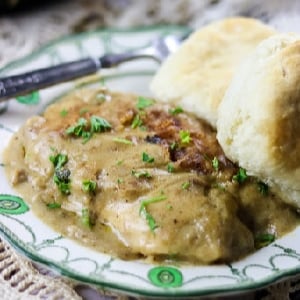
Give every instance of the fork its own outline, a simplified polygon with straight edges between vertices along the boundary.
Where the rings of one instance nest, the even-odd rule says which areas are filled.
[[[148,47],[141,48],[134,51],[116,54],[106,54],[98,58],[86,58],[79,60],[60,64],[55,66],[39,69],[21,74],[0,78],[0,102],[2,102],[18,96],[24,95],[34,91],[60,83],[72,80],[83,76],[92,74],[103,68],[110,68],[115,67],[124,62],[144,58],[149,58],[161,63],[169,54],[174,52],[188,35],[189,34],[184,35],[168,35],[154,39]]]

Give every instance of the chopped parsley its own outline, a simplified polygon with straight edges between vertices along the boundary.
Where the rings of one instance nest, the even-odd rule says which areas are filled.
[[[212,160],[212,165],[215,170],[218,171],[219,167],[219,161],[217,157],[214,157]]]
[[[61,193],[66,195],[70,194],[70,181],[69,177],[71,173],[69,169],[65,169],[61,168],[62,169],[56,169],[54,174],[53,179],[58,188],[61,192]]]
[[[118,178],[117,181],[118,184],[120,184],[124,182],[125,181],[121,178]]]
[[[172,115],[176,115],[184,112],[184,111],[181,107],[177,106],[177,107],[170,109],[169,108],[169,113]]]
[[[123,160],[118,160],[116,163],[116,165],[122,165],[123,164]]]
[[[154,232],[154,231],[158,226],[154,218],[147,210],[147,206],[153,203],[154,203],[166,200],[168,198],[164,195],[159,195],[161,196],[158,196],[143,200],[141,203],[140,209],[139,210],[139,214],[145,218],[151,231]]]
[[[83,180],[82,185],[82,190],[85,192],[91,193],[95,192],[95,191],[97,187],[97,182],[92,180]]]
[[[68,159],[67,155],[63,154],[58,153],[60,154],[51,155],[50,154],[49,159],[53,164],[54,168],[60,169],[61,168],[67,163]]]
[[[149,227],[152,232],[157,228],[158,228],[158,226],[155,220],[152,215],[148,212],[147,211],[145,207],[140,213],[140,214],[144,216],[147,222]]]
[[[259,181],[258,183],[257,181],[258,189],[259,191],[262,195],[267,196],[269,191],[269,186],[265,183],[261,181]]]
[[[181,187],[183,190],[187,190],[190,186],[190,182],[188,181],[183,183],[182,183]]]
[[[114,142],[121,143],[129,145],[133,145],[133,142],[131,140],[124,138],[119,138],[117,137],[113,139]]]
[[[66,117],[68,113],[69,112],[65,109],[64,109],[60,111],[60,116],[62,117]]]
[[[156,102],[152,99],[151,99],[144,97],[140,96],[139,98],[138,96],[136,107],[140,110],[142,110],[153,105]]]
[[[87,125],[87,120],[84,118],[79,118],[76,124],[67,128],[66,130],[66,134],[70,135],[74,135],[80,137],[82,136],[83,132],[84,132]]]
[[[190,132],[187,130],[180,130],[179,133],[180,139],[182,144],[189,144],[191,141],[192,140],[190,136]]]
[[[105,119],[98,116],[91,116],[90,120],[91,128],[91,132],[103,132],[107,130],[111,129],[111,124],[106,120]]]
[[[152,163],[154,162],[154,157],[151,156],[145,152],[143,152],[142,155],[142,160],[143,162]]]
[[[276,238],[274,234],[267,233],[263,233],[255,237],[255,247],[258,249],[266,246],[270,244],[275,241]]]
[[[98,116],[91,116],[89,122],[84,118],[79,118],[76,124],[67,128],[65,132],[68,135],[72,135],[76,137],[81,137],[83,138],[83,142],[85,143],[92,137],[93,133],[98,132],[103,132],[111,129],[111,127],[110,123],[106,120]]]
[[[61,204],[56,202],[51,202],[53,203],[48,203],[47,206],[48,208],[53,209],[61,208]]]
[[[92,225],[92,224],[90,216],[89,210],[88,208],[84,208],[83,210],[82,208],[81,219],[81,220],[83,224],[84,225],[88,227],[91,227]]]
[[[54,176],[53,174],[53,179],[59,190],[60,190],[62,194],[66,194],[66,195],[70,194],[70,178],[69,178],[71,173],[69,169],[63,168],[66,163],[68,162],[68,158],[67,155],[58,153],[60,154],[52,155],[50,155],[49,160],[52,162],[55,169]]]
[[[237,174],[233,176],[233,180],[239,182],[237,183],[241,183],[245,182],[248,177],[248,176],[245,169],[241,168],[240,167]]]
[[[144,170],[140,171],[132,170],[131,174],[135,177],[138,178],[144,177],[145,178],[151,178],[152,176],[148,171]]]
[[[83,143],[85,143],[92,137],[93,133],[89,131],[85,131],[82,133]]]
[[[178,146],[176,142],[175,141],[170,144],[170,148],[171,150],[175,150],[177,147]]]
[[[151,204],[162,201],[167,199],[166,195],[162,194],[161,195],[149,198],[142,201],[141,204],[140,210],[142,210],[142,209],[150,204]]]
[[[134,128],[141,127],[143,124],[143,120],[142,122],[141,118],[139,114],[136,114],[132,122],[131,127],[131,128],[136,129]]]
[[[167,171],[170,173],[173,173],[175,169],[174,165],[172,163],[168,163],[167,167]]]

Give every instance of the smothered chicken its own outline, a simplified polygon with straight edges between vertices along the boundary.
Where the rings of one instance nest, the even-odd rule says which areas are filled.
[[[207,264],[232,261],[252,252],[266,240],[266,236],[273,239],[289,231],[298,224],[297,214],[272,194],[267,185],[252,177],[225,157],[216,139],[216,132],[206,123],[185,112],[181,108],[157,103],[154,99],[128,94],[112,93],[105,90],[81,89],[70,94],[60,101],[48,107],[43,115],[32,117],[13,137],[5,153],[5,163],[9,180],[40,217],[63,234],[104,252],[123,258],[142,258],[150,260],[172,260],[200,264]]]

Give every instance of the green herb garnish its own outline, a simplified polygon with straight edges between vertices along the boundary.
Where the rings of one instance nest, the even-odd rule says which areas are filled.
[[[154,203],[166,200],[168,198],[164,195],[159,195],[161,196],[158,196],[143,200],[140,207],[139,214],[145,218],[151,231],[153,232],[158,226],[155,220],[151,214],[147,211],[147,206]]]
[[[68,159],[67,155],[63,154],[58,154],[54,155],[51,155],[50,154],[49,159],[53,164],[54,168],[60,169],[62,167],[67,163]]]
[[[142,110],[153,105],[156,102],[152,99],[151,99],[144,97],[140,96],[139,98],[138,96],[138,101],[136,105],[136,107],[140,110]]]
[[[245,169],[241,168],[240,167],[237,174],[233,176],[233,180],[239,182],[237,183],[241,183],[245,182],[245,181],[248,177],[248,176]]]
[[[167,167],[167,171],[170,173],[173,173],[175,169],[174,165],[172,163],[168,163]]]
[[[182,144],[187,144],[191,142],[190,132],[187,130],[180,130],[179,133],[180,139]]]
[[[153,216],[148,212],[147,211],[146,209],[143,209],[140,214],[144,216],[147,222],[149,227],[152,232],[157,228],[159,227],[156,222]]]
[[[121,143],[129,145],[133,145],[133,142],[132,141],[125,138],[119,138],[117,137],[113,139],[114,142]]]
[[[182,183],[181,187],[183,190],[187,190],[190,186],[190,182],[188,181],[183,183]]]
[[[120,184],[124,182],[125,181],[121,178],[118,178],[117,181],[118,184]]]
[[[62,194],[69,195],[70,193],[70,181],[61,181],[57,175],[54,175],[53,179],[59,190],[60,190]]]
[[[175,141],[171,143],[170,148],[171,150],[175,150],[177,147],[178,146],[176,142]]]
[[[123,160],[118,160],[116,163],[116,165],[122,165],[123,164]]]
[[[172,115],[176,115],[181,113],[185,111],[180,107],[178,106],[172,109],[169,109],[169,113]]]
[[[70,194],[70,180],[69,178],[70,174],[70,170],[62,167],[68,162],[68,158],[67,155],[58,153],[60,154],[58,154],[49,156],[49,160],[52,162],[55,169],[54,176],[53,174],[53,179],[59,190],[64,194]]]
[[[152,163],[154,162],[154,157],[151,156],[145,152],[143,152],[142,155],[142,160],[143,162]]]
[[[88,227],[91,227],[92,226],[89,210],[88,208],[84,208],[83,210],[82,208],[81,220],[83,224],[84,225]]]
[[[141,119],[139,114],[136,114],[132,122],[131,127],[131,128],[136,129],[134,128],[140,127],[144,124],[143,123]]]
[[[95,192],[95,191],[97,187],[97,182],[92,180],[83,180],[82,185],[82,189],[85,193],[86,192],[92,193]]]
[[[67,135],[73,135],[77,137],[81,137],[83,138],[83,142],[85,143],[92,137],[93,133],[98,132],[103,132],[108,130],[112,128],[111,127],[110,123],[106,120],[98,116],[91,116],[89,122],[84,118],[79,118],[76,124],[73,126],[68,127],[65,131]]]
[[[83,144],[84,144],[90,140],[93,134],[93,132],[87,131],[83,131],[82,136],[83,140]]]
[[[270,244],[275,241],[276,238],[274,234],[264,233],[265,234],[261,234],[255,237],[255,247],[258,249],[266,246]]]
[[[66,134],[71,135],[71,134],[76,136],[81,137],[83,132],[84,132],[87,125],[87,120],[84,118],[79,118],[77,122],[74,126],[71,126],[66,129]]]
[[[214,157],[212,161],[212,165],[215,170],[218,171],[219,167],[219,161],[217,157]]]
[[[66,117],[68,113],[69,112],[65,109],[64,109],[60,111],[60,116],[62,117]]]
[[[259,191],[262,195],[267,196],[269,191],[269,186],[265,183],[261,181],[259,181],[258,183],[257,181],[258,189]]]
[[[103,132],[112,128],[111,124],[106,120],[105,119],[98,116],[91,116],[90,120],[91,128],[91,132]]]
[[[68,169],[56,169],[54,174],[53,179],[58,188],[61,192],[61,193],[66,195],[70,194],[70,180],[69,178],[70,174],[70,170]]]
[[[142,177],[147,178],[151,178],[152,176],[148,171],[144,170],[140,171],[132,170],[131,174],[137,178],[141,178]]]
[[[53,203],[48,203],[47,206],[48,208],[53,209],[61,208],[61,204],[56,202],[51,202]]]

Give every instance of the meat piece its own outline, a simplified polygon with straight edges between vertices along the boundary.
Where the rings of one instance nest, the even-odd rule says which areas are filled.
[[[288,209],[278,209],[282,214],[270,214],[280,220],[291,219],[288,226],[277,226],[279,221],[253,221],[255,209],[244,198],[243,187],[250,185],[255,186],[256,180],[248,180],[241,186],[232,179],[239,168],[226,158],[216,139],[216,133],[208,124],[184,112],[177,115],[169,113],[171,107],[143,99],[146,108],[138,105],[139,97],[129,94],[105,93],[109,101],[99,101],[96,90],[81,90],[50,106],[43,115],[31,118],[14,136],[7,150],[5,163],[9,179],[42,218],[63,233],[73,238],[86,237],[79,242],[87,243],[111,254],[127,258],[141,257],[157,259],[165,258],[194,263],[204,263],[229,262],[239,258],[254,250],[254,239],[256,232],[262,232],[272,224],[279,229],[275,234],[281,235],[280,227],[286,230],[296,224],[296,218],[292,218],[293,213]],[[272,197],[264,198],[258,194],[253,202],[272,201]],[[78,228],[79,235],[74,233],[74,226]]]

